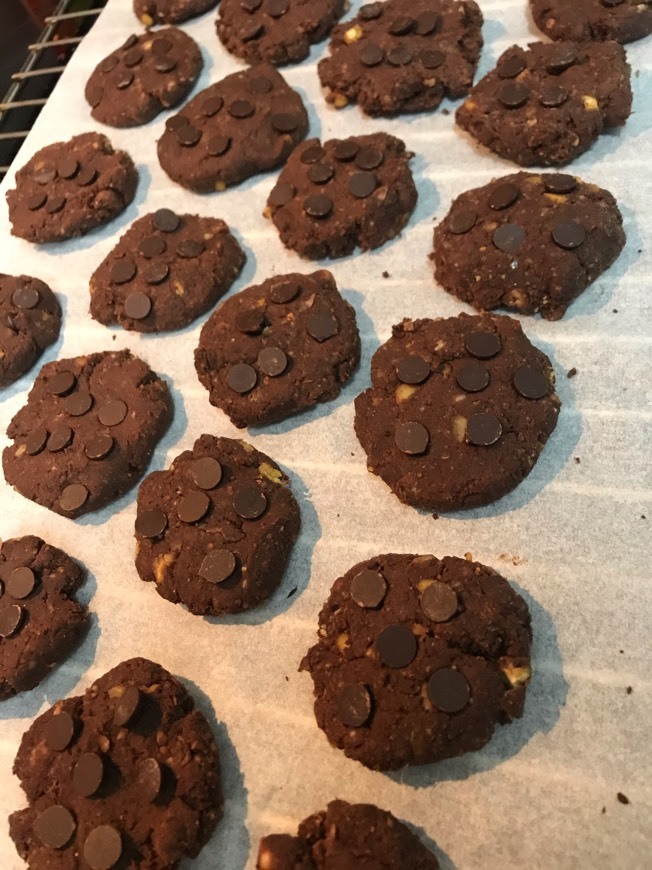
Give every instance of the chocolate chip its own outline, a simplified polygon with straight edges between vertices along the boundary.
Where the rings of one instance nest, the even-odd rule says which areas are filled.
[[[417,653],[417,642],[413,633],[405,625],[395,624],[386,627],[377,638],[375,645],[381,660],[387,666],[393,668],[403,668],[408,666],[414,659]]]
[[[181,241],[177,246],[176,252],[181,258],[188,259],[193,259],[201,256],[201,255],[205,250],[205,246],[202,241],[195,239],[187,239]]]
[[[413,58],[413,53],[405,46],[397,46],[389,51],[387,55],[387,62],[394,66],[401,66],[409,64]]]
[[[369,67],[373,67],[379,65],[385,59],[385,52],[381,47],[374,43],[367,43],[361,47],[360,54],[360,60],[363,65]]]
[[[136,718],[140,710],[142,702],[142,696],[140,691],[136,685],[130,685],[125,687],[123,693],[119,698],[115,707],[113,721],[119,727],[129,726]]]
[[[188,124],[175,130],[179,143],[185,147],[193,147],[197,145],[202,137],[202,131],[189,124]]]
[[[423,383],[430,374],[430,363],[425,359],[418,355],[408,355],[399,361],[397,368],[397,377],[402,383],[415,385]]]
[[[302,153],[300,158],[302,163],[307,164],[312,164],[320,161],[325,155],[324,150],[319,146],[314,145],[305,149]]]
[[[555,194],[568,194],[575,190],[577,186],[577,181],[573,176],[559,173],[542,175],[544,186],[546,191]]]
[[[49,451],[54,453],[59,452],[67,447],[72,442],[73,436],[73,432],[71,428],[65,425],[56,425],[48,439],[47,446]]]
[[[137,533],[143,537],[152,539],[162,536],[167,526],[167,517],[165,513],[157,508],[140,513],[137,517],[135,523],[135,529]]]
[[[268,200],[271,205],[281,207],[285,205],[291,201],[295,194],[295,189],[292,184],[285,182],[278,182],[271,191]]]
[[[390,22],[387,28],[389,33],[396,36],[405,35],[411,32],[415,25],[414,19],[407,16],[402,16]]]
[[[45,209],[46,213],[50,214],[54,214],[60,212],[64,207],[66,203],[66,198],[63,196],[50,196],[46,204]]]
[[[34,830],[39,840],[47,847],[54,849],[60,849],[66,846],[71,839],[76,829],[75,819],[68,809],[60,805],[54,805],[49,807],[37,816],[34,823]]]
[[[488,446],[492,445],[498,441],[502,434],[502,426],[498,418],[489,413],[478,413],[473,415],[468,419],[466,436],[469,443],[479,446]]]
[[[83,484],[72,484],[65,487],[60,497],[59,502],[61,509],[68,513],[72,513],[80,509],[88,499],[89,495],[88,489]]]
[[[552,237],[555,243],[560,247],[567,250],[574,250],[583,244],[586,238],[586,233],[582,225],[575,221],[570,220],[560,220],[554,226],[552,232]]]
[[[530,95],[529,87],[517,82],[508,82],[501,87],[498,93],[498,99],[505,108],[512,109],[516,109],[521,107],[526,104]]]
[[[74,181],[77,186],[84,187],[89,186],[94,183],[97,178],[98,174],[97,170],[91,166],[87,166],[81,168]]]
[[[470,210],[460,210],[453,213],[448,219],[447,223],[448,229],[452,234],[459,235],[468,233],[475,225],[477,218],[477,214]]]
[[[90,393],[83,390],[79,390],[65,398],[63,404],[68,415],[75,417],[80,417],[89,412],[93,405],[93,398]]]
[[[371,172],[358,172],[350,177],[348,187],[351,194],[357,198],[366,198],[370,196],[376,188],[377,184],[376,176]]]
[[[259,310],[245,310],[238,313],[235,320],[236,327],[242,332],[246,334],[256,335],[261,333],[265,326],[265,318],[263,312]]]
[[[82,797],[90,797],[98,791],[102,783],[104,776],[104,763],[101,756],[92,752],[81,754],[73,770],[72,779],[73,788],[76,794]]]
[[[326,183],[332,179],[335,173],[335,171],[333,167],[327,164],[321,163],[314,163],[310,168],[307,174],[310,181],[315,184],[321,185]]]
[[[223,98],[217,95],[206,99],[202,105],[201,112],[205,117],[212,117],[220,111],[224,104]]]
[[[276,113],[271,116],[271,125],[277,132],[284,133],[289,133],[293,131],[298,127],[299,121],[295,114],[283,112],[281,113]]]
[[[222,478],[222,467],[219,461],[212,457],[206,456],[194,461],[191,471],[193,480],[198,487],[203,490],[210,490],[215,488],[220,482]]]
[[[467,392],[472,393],[480,392],[488,386],[490,381],[490,375],[489,371],[485,365],[476,361],[469,361],[462,364],[456,373],[456,380],[459,386]]]
[[[30,210],[36,211],[42,208],[45,204],[47,200],[47,195],[43,192],[39,191],[29,196],[27,200],[27,205]]]
[[[250,90],[257,95],[263,95],[269,93],[273,88],[273,83],[265,76],[257,76],[250,81]]]
[[[465,345],[468,352],[473,356],[480,359],[488,359],[497,355],[502,349],[502,344],[499,336],[495,333],[477,332],[473,332],[466,336]]]
[[[339,695],[337,702],[337,714],[341,723],[347,727],[361,727],[367,722],[371,714],[372,702],[370,692],[363,683],[351,683],[343,688]]]
[[[382,164],[384,157],[382,152],[373,148],[362,148],[357,154],[355,158],[356,165],[359,169],[368,171],[376,168]]]
[[[174,46],[171,41],[164,37],[158,37],[153,40],[151,47],[153,53],[159,55],[165,54],[171,51]]]
[[[335,159],[341,162],[349,162],[354,159],[361,147],[354,140],[341,140],[336,146],[333,153]]]
[[[306,214],[315,218],[325,218],[332,212],[334,204],[330,198],[324,195],[316,194],[307,197],[303,203],[303,208]]]
[[[57,396],[64,396],[72,390],[76,384],[76,377],[70,372],[65,371],[59,373],[52,378],[48,385],[51,393]]]
[[[134,73],[127,69],[125,70],[121,70],[118,77],[115,82],[115,86],[117,89],[124,90],[131,86],[134,80]]]
[[[422,36],[426,36],[435,32],[441,23],[441,16],[435,12],[427,11],[417,17],[415,29],[416,34]]]
[[[525,58],[519,54],[513,54],[500,63],[497,68],[497,74],[502,79],[513,79],[526,69],[527,65]]]
[[[288,357],[282,349],[275,347],[265,347],[258,353],[257,363],[260,370],[266,375],[272,377],[276,377],[282,374],[287,369],[288,363]]]
[[[488,202],[490,207],[494,210],[503,210],[514,204],[518,199],[520,195],[520,189],[513,184],[509,183],[504,183],[495,188],[491,194]]]
[[[148,295],[139,291],[128,295],[125,301],[124,308],[126,316],[135,320],[142,320],[148,316],[152,308],[152,300]]]
[[[22,566],[13,570],[7,579],[6,584],[6,591],[15,599],[21,600],[28,597],[34,590],[37,584],[37,579],[33,571],[28,566]]]
[[[199,576],[213,584],[218,584],[223,582],[232,576],[236,568],[236,560],[234,554],[230,551],[226,549],[215,549],[206,554],[201,564],[198,572]]]
[[[244,363],[236,363],[229,371],[227,380],[230,388],[236,392],[243,395],[249,392],[256,386],[257,380],[257,373],[253,367]]]
[[[417,422],[409,421],[397,425],[394,437],[395,443],[399,450],[405,454],[410,455],[419,455],[424,453],[427,449],[429,441],[429,432],[423,425]]]
[[[541,370],[527,366],[523,366],[516,371],[513,377],[514,386],[519,394],[525,398],[535,400],[540,399],[548,394],[550,385],[547,378]]]
[[[419,53],[419,58],[421,62],[426,69],[435,69],[441,66],[445,60],[445,55],[440,51],[435,49],[433,50],[424,50]]]
[[[228,109],[230,115],[237,119],[244,119],[252,116],[255,111],[255,106],[247,100],[238,99],[231,103]]]
[[[107,457],[115,445],[113,437],[107,434],[100,434],[92,438],[85,447],[85,453],[88,458],[92,460],[101,460]]]
[[[268,0],[267,5],[267,11],[270,16],[275,18],[279,18],[286,14],[289,8],[289,0]]]
[[[175,232],[179,227],[181,222],[179,216],[173,211],[167,208],[161,208],[154,213],[153,220],[154,227],[159,230],[166,233]]]
[[[378,19],[382,15],[383,9],[383,4],[379,2],[375,2],[366,4],[361,7],[358,12],[358,16],[361,20],[366,21]]]
[[[624,0],[601,0],[602,5],[608,8],[613,8],[623,4]]]
[[[352,579],[350,589],[350,595],[352,599],[359,607],[367,609],[378,607],[384,599],[387,589],[387,584],[383,575],[376,571],[369,569],[364,569]]]
[[[16,634],[20,628],[25,612],[19,604],[5,605],[0,607],[0,638],[9,638]]]
[[[102,825],[93,829],[86,838],[83,849],[83,857],[92,870],[111,870],[120,859],[123,850],[121,834],[111,825]]]
[[[211,505],[211,500],[204,492],[198,491],[193,491],[184,496],[178,503],[177,510],[179,518],[184,522],[190,524],[200,521],[206,516]]]
[[[519,251],[525,240],[526,234],[524,230],[520,225],[512,223],[508,223],[498,227],[493,234],[493,243],[496,248],[511,255],[515,255]]]
[[[139,251],[144,258],[148,259],[152,259],[164,253],[167,249],[167,245],[164,239],[159,236],[151,236],[147,237],[139,244]]]
[[[111,55],[102,60],[99,65],[98,68],[103,74],[107,74],[118,66],[119,60],[117,56]]]
[[[48,439],[48,431],[43,427],[38,427],[27,436],[25,443],[25,448],[28,455],[32,456],[37,455],[43,450]]]
[[[58,752],[64,751],[71,743],[75,735],[76,726],[73,718],[67,711],[63,711],[51,717],[45,726],[45,739],[48,746],[51,750]]]
[[[234,508],[237,514],[246,519],[255,519],[261,516],[265,511],[267,507],[267,498],[264,492],[256,484],[240,488],[235,494],[233,501]]]
[[[287,304],[297,297],[301,290],[301,286],[297,281],[291,280],[285,280],[273,286],[270,292],[270,300],[276,304]]]
[[[40,298],[40,293],[36,288],[24,285],[15,290],[12,296],[12,303],[18,308],[24,310],[30,310],[34,308],[39,304]]]
[[[11,314],[6,314],[5,322],[6,326],[12,333],[17,334],[19,330],[18,326],[14,318]]]
[[[32,178],[40,185],[49,185],[57,177],[57,169],[50,164],[47,164],[34,172]]]
[[[220,135],[215,135],[208,140],[207,145],[207,151],[210,156],[221,156],[227,152],[231,146],[231,137]]]
[[[262,23],[254,21],[244,27],[240,32],[240,37],[244,43],[260,38],[265,32],[265,28]]]
[[[262,4],[262,0],[241,0],[240,4],[242,8],[251,13],[255,12]]]
[[[566,43],[556,47],[546,63],[546,70],[551,74],[557,74],[563,72],[575,63],[578,59],[578,54],[576,48],[570,44]]]
[[[470,697],[470,686],[463,674],[451,668],[442,668],[433,673],[428,682],[428,696],[433,705],[442,712],[449,713],[455,713],[460,711],[468,704]]]
[[[421,595],[420,602],[421,609],[428,619],[434,622],[445,622],[458,612],[458,599],[455,590],[448,584],[439,581],[435,581],[424,589]]]
[[[541,105],[547,108],[554,108],[559,107],[565,103],[569,98],[570,94],[565,88],[559,85],[550,85],[543,90],[539,97],[539,101]]]
[[[126,51],[135,46],[138,42],[138,38],[135,34],[131,34],[124,43],[121,47],[122,50]]]
[[[147,801],[153,802],[157,799],[160,793],[162,785],[163,773],[161,766],[155,758],[149,757],[138,764],[136,781],[139,797]]]
[[[164,57],[160,56],[156,58],[154,66],[155,71],[161,73],[168,73],[174,70],[177,66],[177,61],[171,57]]]
[[[189,124],[189,119],[182,115],[178,114],[171,117],[167,119],[165,123],[166,129],[171,131],[176,130],[180,128]]]
[[[118,399],[106,401],[101,407],[98,412],[98,418],[101,424],[108,427],[119,425],[127,416],[128,410],[126,403]]]
[[[110,279],[112,283],[120,285],[130,282],[135,277],[137,270],[136,264],[132,261],[128,259],[120,259],[112,266]]]
[[[128,68],[132,68],[139,65],[143,59],[143,52],[138,48],[134,48],[126,53],[122,59],[123,64]]]
[[[96,108],[101,102],[104,95],[104,91],[103,88],[97,85],[87,85],[86,92],[86,97],[92,108]]]
[[[306,328],[311,337],[320,343],[329,339],[338,333],[339,325],[335,316],[329,312],[323,311],[311,314],[308,320]]]
[[[65,179],[71,179],[76,175],[80,167],[78,160],[71,156],[65,156],[60,158],[57,164],[57,171],[60,176]]]
[[[162,283],[169,277],[170,271],[169,266],[164,262],[160,260],[154,260],[147,265],[143,270],[141,274],[146,283],[153,285],[157,285]]]

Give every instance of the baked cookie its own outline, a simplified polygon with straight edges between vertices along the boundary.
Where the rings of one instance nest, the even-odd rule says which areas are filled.
[[[554,320],[561,318],[572,301],[615,261],[625,243],[621,214],[614,198],[608,191],[569,175],[519,173],[495,179],[485,186],[467,191],[455,199],[447,216],[437,225],[434,234],[435,277],[447,291],[482,311],[505,305],[527,315],[540,312],[545,319]]]
[[[178,104],[190,93],[204,64],[198,45],[192,38],[176,27],[170,27],[154,32],[147,32],[139,36],[132,34],[121,47],[112,52],[99,63],[88,80],[85,90],[86,99],[92,108],[91,114],[97,120],[113,127],[131,127],[148,123],[161,112]]]
[[[213,832],[222,814],[223,804],[218,749],[208,723],[183,685],[161,666],[141,657],[123,662],[97,680],[83,695],[61,700],[37,718],[23,736],[13,768],[27,797],[29,807],[13,813],[9,820],[10,833],[19,854],[33,870],[78,870],[121,870],[125,868],[174,869],[185,856],[196,857]]]
[[[388,554],[361,562],[336,581],[319,617],[319,639],[301,663],[301,669],[309,671],[314,683],[316,720],[333,745],[371,769],[389,770],[409,764],[426,764],[479,749],[489,741],[497,724],[504,724],[522,716],[527,685],[531,677],[530,656],[531,638],[530,617],[527,604],[498,573],[481,564],[461,558]]]
[[[168,470],[150,473],[140,486],[135,530],[137,539],[136,566],[142,580],[155,583],[158,594],[174,603],[183,603],[193,614],[212,615],[241,612],[256,606],[271,596],[280,583],[300,527],[300,511],[289,487],[289,479],[270,458],[243,441],[202,435],[192,447],[178,456]]]
[[[201,193],[223,190],[257,174],[273,169],[283,164],[295,146],[306,136],[308,129],[308,116],[300,95],[289,87],[281,75],[271,65],[263,64],[230,75],[196,95],[178,114],[167,119],[165,132],[158,142],[159,164],[172,180],[190,190]]]
[[[614,42],[590,43],[581,46],[567,42],[553,43],[532,43],[527,50],[514,45],[501,55],[495,68],[474,87],[468,99],[456,111],[456,122],[480,143],[499,155],[523,166],[566,164],[588,149],[605,129],[625,124],[630,114],[632,98],[629,67],[623,47]]]
[[[172,420],[172,402],[167,385],[142,360],[124,351],[97,353],[49,363],[42,367],[24,405],[9,424],[7,435],[14,442],[3,451],[3,467],[6,481],[27,498],[64,516],[73,517],[98,509],[122,495],[134,486],[145,470],[156,445]]]
[[[389,812],[370,804],[350,804],[342,800],[334,800],[329,803],[326,810],[308,817],[299,826],[297,836],[285,834],[268,835],[261,840],[258,853],[257,870],[355,870],[438,870],[439,864],[435,857],[408,828]]]
[[[215,7],[220,0],[133,0],[134,12],[144,26],[149,27],[156,24],[173,24],[180,23],[204,13]]]
[[[335,23],[345,11],[346,0],[221,0],[217,22],[217,34],[227,50],[250,63],[267,62],[278,66],[300,61],[307,57],[312,44],[321,42],[330,32]]]
[[[327,101],[340,109],[351,101],[357,102],[365,113],[374,116],[435,109],[445,96],[455,100],[466,95],[471,87],[483,44],[482,31],[483,15],[474,0],[412,0],[407,9],[404,0],[389,0],[362,5],[355,18],[339,25],[334,31],[330,47],[331,55],[319,61],[318,72],[322,85],[328,89]]]
[[[8,386],[30,369],[46,348],[56,341],[60,332],[62,316],[59,304],[50,287],[38,279],[27,276],[12,276],[0,273],[0,388]]]
[[[99,266],[90,281],[90,312],[95,319],[107,325],[116,322],[123,328],[143,332],[157,332],[182,328],[214,306],[218,299],[227,292],[241,270],[246,258],[244,253],[225,222],[217,218],[178,214],[164,208],[138,219]]]
[[[12,227],[12,234],[32,242],[43,243],[60,241],[84,235],[94,228],[104,225],[122,213],[134,198],[139,175],[129,155],[123,151],[114,151],[107,137],[96,133],[84,133],[64,142],[55,143],[39,150],[15,175],[16,187],[6,193]]]
[[[378,247],[399,234],[407,223],[417,201],[417,192],[409,165],[413,153],[406,150],[404,141],[385,133],[379,133],[328,140],[322,145],[318,139],[309,140],[293,152],[269,196],[266,214],[276,225],[284,245],[309,259],[335,258],[349,255],[358,246],[364,251]]]
[[[588,40],[602,41],[609,40],[626,43],[640,39],[652,33],[652,7],[649,0],[574,0],[573,4],[562,0],[530,0],[530,6],[535,23],[543,33],[555,40],[571,40],[580,42]]]
[[[555,374],[547,356],[530,343],[517,320],[508,317],[460,315],[446,319],[405,320],[393,328],[392,337],[374,353],[371,366],[372,387],[355,399],[355,431],[368,459],[368,470],[380,476],[402,502],[433,511],[452,511],[491,503],[512,490],[528,475],[556,424],[561,402],[554,391]]]
[[[0,702],[19,693],[33,688],[44,679],[55,666],[68,657],[86,633],[89,625],[87,609],[76,601],[73,597],[85,580],[85,571],[63,551],[48,544],[36,536],[27,536],[4,541],[0,546]]]
[[[339,293],[332,273],[322,270],[309,275],[295,273],[277,276],[242,291],[220,305],[203,327],[195,357],[195,364],[200,381],[209,390],[211,404],[222,409],[236,426],[242,427],[279,421],[321,402],[333,400],[357,367],[360,357],[360,341],[354,309]]]

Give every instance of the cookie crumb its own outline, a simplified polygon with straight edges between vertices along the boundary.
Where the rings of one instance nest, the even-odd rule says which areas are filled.
[[[382,277],[386,279],[390,277],[390,273],[386,270],[385,269],[382,273]]]
[[[433,520],[435,520],[439,519],[439,515],[436,513],[434,513],[431,515]]]
[[[576,367],[572,367],[567,373],[567,378],[570,379],[574,377],[577,373],[577,369]]]
[[[646,515],[641,515],[641,519],[643,520],[646,520]]]
[[[464,555],[465,559],[468,561],[473,561],[473,556],[472,552],[466,552]]]
[[[574,460],[576,464],[580,464],[581,462],[581,458],[579,457],[574,457]]]
[[[621,792],[617,792],[617,798],[620,803],[626,805],[630,804],[630,800],[629,799],[626,795]]]
[[[626,692],[629,696],[631,694],[633,690],[632,686],[627,686],[626,688]]]
[[[623,648],[622,650],[621,648],[619,651],[620,654],[623,654],[624,652]]]
[[[602,814],[606,814],[606,808],[604,805],[602,808]]]
[[[618,309],[613,309],[612,312],[613,313],[615,314],[618,313]]]
[[[444,108],[441,110],[441,114],[445,116],[447,116],[450,114],[450,110],[446,108]]]

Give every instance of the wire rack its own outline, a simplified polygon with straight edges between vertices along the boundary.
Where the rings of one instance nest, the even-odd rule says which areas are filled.
[[[12,83],[0,106],[0,182],[4,178],[12,161],[37,118],[77,46],[92,26],[108,0],[60,0],[53,14],[45,19],[45,27],[37,41],[28,47],[29,53],[21,69],[12,75]]]

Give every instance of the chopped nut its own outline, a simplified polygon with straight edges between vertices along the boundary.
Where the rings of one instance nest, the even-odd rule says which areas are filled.
[[[224,181],[220,181],[218,180],[215,185],[215,189],[216,191],[221,192],[225,190],[227,186]]]
[[[165,578],[166,569],[176,561],[177,555],[176,553],[167,553],[160,556],[154,560],[154,572],[157,584],[162,583]]]
[[[337,647],[340,652],[344,652],[344,650],[349,648],[350,644],[349,643],[349,637],[348,633],[343,633],[338,636],[336,643]]]
[[[527,303],[525,296],[522,290],[518,289],[513,289],[506,295],[506,303],[510,306],[520,309],[525,307]]]
[[[519,667],[507,664],[502,666],[503,672],[510,683],[513,687],[526,684],[530,681],[532,674],[531,668],[527,667]]]
[[[566,195],[548,193],[544,193],[544,197],[548,200],[555,203],[560,204],[566,202]]]
[[[253,452],[255,448],[250,443],[246,442],[243,440],[239,440],[239,442],[243,449],[247,452]]]
[[[417,387],[412,385],[406,384],[400,384],[395,391],[395,398],[398,403],[404,402],[409,398],[417,391]]]
[[[416,637],[427,635],[428,629],[424,625],[418,624],[413,624],[412,628],[412,632]]]
[[[588,111],[593,111],[598,110],[599,107],[596,98],[590,95],[584,95],[583,100],[584,108]]]
[[[173,283],[173,285],[175,292],[178,296],[183,296],[185,292],[184,285],[180,281],[176,280]]]
[[[331,96],[331,103],[336,109],[340,109],[346,107],[349,102],[348,98],[342,93],[333,93]]]
[[[446,347],[446,342],[441,339],[436,342],[435,347],[435,352],[439,352],[445,349]]]
[[[98,738],[98,744],[100,749],[103,753],[107,753],[109,751],[111,744],[109,738],[102,734],[100,734]]]
[[[463,442],[466,436],[467,420],[464,416],[456,416],[453,421],[453,432],[455,437],[459,442]]]
[[[283,472],[279,469],[274,468],[268,463],[264,462],[259,465],[259,473],[271,482],[277,485],[283,485]]]
[[[270,851],[264,850],[260,850],[258,857],[258,865],[261,870],[274,870],[275,866],[277,866],[274,855]]]
[[[26,443],[25,445],[24,443],[19,445],[15,452],[15,456],[18,457],[22,456],[26,451]]]
[[[417,589],[422,592],[427,588],[434,583],[434,579],[427,579],[427,578],[419,581],[417,585]]]
[[[469,551],[464,554],[464,558],[468,561],[473,561],[473,556],[472,552]]]
[[[356,24],[345,32],[343,39],[347,44],[351,44],[357,42],[363,35],[363,31],[361,26]]]
[[[435,78],[429,78],[424,80],[424,84],[428,87],[433,87],[437,84],[437,79]]]
[[[421,694],[423,705],[425,710],[429,712],[433,709],[432,704],[428,695],[427,686],[424,682],[421,689]]]
[[[160,688],[160,684],[156,683],[148,686],[143,687],[142,691],[146,694],[153,694]]]
[[[152,17],[148,14],[144,13],[139,17],[141,22],[144,26],[149,27],[153,25],[154,21]]]
[[[464,103],[464,107],[469,110],[473,110],[476,106],[475,102],[471,99],[467,99]]]
[[[111,687],[108,691],[109,697],[114,700],[122,697],[125,691],[125,687],[122,685],[117,685]]]

